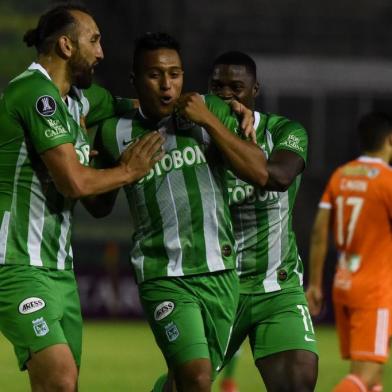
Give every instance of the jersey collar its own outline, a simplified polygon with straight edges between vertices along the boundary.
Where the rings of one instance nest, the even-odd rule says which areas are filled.
[[[40,72],[46,76],[50,81],[51,79],[51,78],[45,68],[40,65],[39,63],[33,62],[28,68],[28,70],[36,70]]]
[[[375,163],[379,163],[385,165],[387,164],[380,158],[367,156],[365,155],[361,155],[357,160],[361,162]]]

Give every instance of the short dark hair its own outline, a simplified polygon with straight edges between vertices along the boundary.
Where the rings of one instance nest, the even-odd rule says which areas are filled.
[[[224,64],[227,65],[238,65],[245,66],[248,72],[257,80],[257,69],[255,61],[251,57],[245,53],[238,51],[229,51],[224,53],[223,53],[216,58],[213,63],[213,69],[218,65]]]
[[[374,152],[382,148],[383,144],[385,140],[388,135],[392,134],[392,118],[385,113],[381,112],[372,112],[365,115],[360,119],[358,126],[359,140],[360,148],[362,152]]]
[[[159,32],[148,32],[137,38],[135,42],[135,46],[133,56],[133,71],[136,72],[139,59],[141,54],[146,51],[155,50],[163,48],[173,49],[180,55],[181,50],[179,42],[174,38],[167,33]]]
[[[38,53],[48,53],[51,49],[54,42],[59,36],[65,33],[75,34],[76,21],[70,11],[81,11],[91,16],[91,14],[87,8],[80,3],[72,2],[68,2],[66,3],[60,3],[43,14],[40,18],[36,28],[28,30],[24,35],[23,40],[28,47],[35,46]]]

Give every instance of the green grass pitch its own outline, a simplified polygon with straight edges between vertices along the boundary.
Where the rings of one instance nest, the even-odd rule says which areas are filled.
[[[85,322],[83,356],[79,388],[80,392],[149,392],[155,379],[165,371],[164,361],[158,349],[155,345],[152,334],[144,322]],[[336,335],[333,327],[318,326],[316,330],[319,342],[320,359],[317,392],[329,392],[334,384],[347,372],[348,364],[340,360],[338,350]],[[11,345],[0,334],[0,390],[7,392],[22,392],[29,391],[27,375],[18,371]],[[238,364],[237,377],[241,392],[254,392],[265,391],[253,364],[248,344],[245,344]],[[392,364],[390,363],[385,367],[384,378],[384,391],[392,391]],[[217,382],[212,391],[218,392]]]

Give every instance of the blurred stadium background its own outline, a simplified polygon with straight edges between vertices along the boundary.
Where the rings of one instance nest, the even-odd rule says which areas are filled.
[[[306,269],[310,229],[319,198],[328,176],[336,166],[358,155],[355,128],[359,116],[373,109],[382,110],[391,114],[392,90],[392,31],[390,23],[392,16],[392,3],[387,0],[368,1],[276,0],[228,0],[224,2],[177,0],[163,2],[155,0],[135,0],[99,1],[85,0],[86,4],[94,14],[102,33],[105,59],[97,70],[97,80],[116,95],[135,96],[129,81],[133,41],[136,36],[146,31],[166,31],[178,38],[182,44],[186,77],[185,90],[206,91],[209,66],[215,56],[226,50],[241,50],[253,55],[257,63],[262,88],[258,103],[259,109],[284,115],[302,122],[308,130],[310,139],[310,154],[296,206],[294,221],[300,250]],[[81,391],[145,391],[164,368],[164,364],[144,323],[136,288],[127,261],[127,251],[131,233],[129,216],[124,198],[120,199],[110,217],[96,221],[79,207],[76,212],[74,239],[75,264],[86,323],[84,362],[81,378]],[[47,0],[0,1],[0,91],[10,79],[21,72],[34,58],[35,52],[23,45],[22,36],[27,29],[35,26],[38,15],[55,2]],[[333,319],[329,298],[325,311],[316,322],[319,330],[321,360],[318,392],[326,392],[347,369],[339,359],[334,331],[331,325]],[[0,390],[10,392],[27,390],[26,381],[18,377],[11,349],[0,335]],[[242,391],[259,391],[261,383],[255,376],[248,353],[242,356],[239,377],[245,382]],[[326,288],[330,287],[335,255],[331,249],[328,255]],[[389,377],[384,391],[392,391],[391,369],[390,364],[385,373]]]

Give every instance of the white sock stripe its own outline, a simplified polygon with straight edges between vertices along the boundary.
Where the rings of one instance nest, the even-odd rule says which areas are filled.
[[[377,355],[386,356],[388,348],[388,334],[389,314],[389,310],[384,308],[379,308],[381,309],[377,309],[377,321],[376,325],[375,346],[375,354]]]
[[[350,374],[346,376],[346,378],[353,382],[358,387],[361,392],[367,392],[367,389],[365,385],[360,378],[352,374]]]

